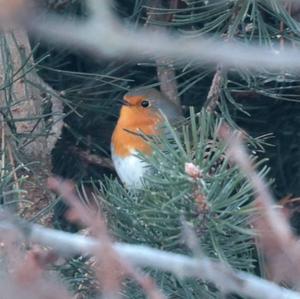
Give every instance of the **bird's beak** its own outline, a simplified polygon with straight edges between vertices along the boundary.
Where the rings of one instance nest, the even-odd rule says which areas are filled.
[[[123,105],[128,106],[130,106],[130,103],[124,99],[121,99],[117,101]]]

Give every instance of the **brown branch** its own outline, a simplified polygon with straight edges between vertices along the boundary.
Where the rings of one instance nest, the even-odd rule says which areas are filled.
[[[281,20],[279,25],[280,39],[280,50],[284,50],[285,39],[284,37],[285,25],[283,20]],[[292,13],[292,7],[293,3],[289,1],[284,0],[284,7],[289,15],[293,14]]]
[[[248,179],[254,189],[257,196],[256,199],[257,204],[263,209],[266,214],[269,223],[273,230],[278,233],[278,237],[282,238],[282,245],[287,243],[287,239],[288,240],[292,238],[292,234],[291,229],[289,224],[285,218],[279,210],[274,208],[274,200],[271,192],[261,176],[256,172],[252,163],[241,140],[241,136],[238,131],[232,132],[227,125],[223,125],[220,129],[219,133],[222,138],[226,141],[228,145],[228,149],[227,153],[228,157],[234,161],[241,169]]]
[[[169,99],[173,102],[180,107],[180,99],[178,95],[176,75],[174,65],[172,59],[165,57],[156,58],[157,74],[160,84],[160,89],[162,93],[166,95],[168,99]],[[162,1],[158,0],[149,0],[148,4],[151,8],[148,9],[147,13],[148,15],[146,23],[147,26],[150,26],[154,33],[155,32],[164,31],[163,27],[159,26],[154,23],[159,22],[170,22],[173,16],[171,13],[167,14],[155,14],[155,8],[163,8]],[[174,1],[170,1],[169,6],[170,9],[177,9],[178,1]]]
[[[214,75],[208,94],[207,99],[204,105],[206,111],[211,112],[215,111],[220,96],[222,85],[222,71],[221,67],[218,67],[218,68]]]
[[[217,65],[217,69],[214,75],[208,95],[205,103],[204,106],[206,109],[206,111],[211,112],[215,111],[216,107],[217,107],[221,92],[223,82],[222,77],[223,65],[224,64],[220,63]],[[227,42],[231,41],[233,37],[236,33],[232,25],[233,24],[238,13],[240,9],[239,5],[241,4],[237,1],[233,9],[233,12],[230,18],[227,31],[225,35],[224,36],[224,41]]]
[[[253,223],[257,232],[258,243],[258,249],[262,252],[265,257],[265,265],[262,265],[269,271],[268,275],[272,280],[280,282],[283,281],[292,285],[293,287],[300,288],[300,282],[299,278],[300,274],[300,254],[299,241],[293,233],[288,221],[280,207],[275,205],[275,202],[266,182],[256,171],[244,146],[241,141],[240,133],[231,131],[228,126],[223,125],[219,131],[220,135],[228,144],[228,150],[227,152],[228,158],[236,163],[248,179],[255,193],[255,199],[254,204],[257,210],[255,217],[253,217]]]
[[[76,147],[72,147],[69,149],[81,158],[84,162],[106,168],[111,170],[115,170],[111,159],[93,154],[92,155],[89,151],[85,151]]]

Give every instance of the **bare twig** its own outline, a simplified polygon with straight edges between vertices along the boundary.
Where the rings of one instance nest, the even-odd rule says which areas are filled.
[[[177,80],[175,79],[176,75],[175,73],[174,62],[171,60],[167,58],[158,58],[156,59],[157,71],[157,75],[159,79],[160,83],[160,88],[163,94],[164,94],[179,107],[181,107],[180,104],[180,100],[178,95],[177,84]]]
[[[220,134],[222,138],[226,140],[228,144],[228,155],[232,160],[236,162],[243,172],[246,175],[250,182],[257,195],[256,200],[259,205],[263,210],[266,215],[268,222],[272,229],[272,231],[277,232],[278,236],[282,239],[282,245],[286,245],[288,240],[291,240],[293,237],[290,226],[281,212],[276,208],[274,204],[275,202],[271,193],[264,180],[255,170],[253,166],[245,148],[241,141],[241,137],[238,132],[232,133],[229,128],[230,127],[224,125],[220,130]]]
[[[110,159],[106,157],[102,157],[98,155],[90,153],[89,151],[85,151],[76,147],[71,147],[71,151],[78,155],[80,159],[87,163],[96,165],[98,166],[107,168],[111,170],[114,170],[114,167],[112,162],[111,159]]]
[[[228,142],[228,155],[240,168],[246,176],[251,184],[255,192],[256,198],[254,203],[257,208],[257,213],[253,223],[257,231],[258,249],[265,255],[264,267],[266,268],[268,276],[273,280],[278,282],[283,281],[292,284],[294,288],[300,289],[299,281],[300,269],[299,241],[293,233],[289,224],[283,212],[276,204],[266,182],[255,170],[238,133],[232,133],[228,126],[223,125],[220,131],[220,135]]]
[[[58,93],[54,90],[39,77],[39,82],[49,96],[51,104],[52,115],[52,119],[51,128],[47,137],[47,149],[50,154],[52,150],[53,150],[58,139],[61,138],[62,131],[64,124],[64,111],[63,113],[64,107],[63,102],[60,97]]]
[[[215,111],[216,106],[217,106],[220,95],[222,84],[222,70],[220,65],[214,75],[211,86],[210,87],[206,102],[204,105],[204,106],[208,112],[212,112]]]
[[[162,93],[164,94],[180,108],[180,100],[178,95],[176,75],[174,65],[174,61],[173,61],[167,57],[158,57],[156,59],[157,71],[157,75],[160,82],[160,88]],[[146,23],[148,25],[152,28],[153,32],[165,31],[165,29],[157,25],[151,23],[153,22],[162,21],[167,22],[172,19],[172,14],[163,14],[165,15],[159,14],[160,15],[155,14],[155,8],[162,8],[162,1],[158,0],[149,0],[149,6],[152,7],[148,9],[148,17]],[[174,9],[177,8],[177,1],[170,1],[169,6],[170,9]]]

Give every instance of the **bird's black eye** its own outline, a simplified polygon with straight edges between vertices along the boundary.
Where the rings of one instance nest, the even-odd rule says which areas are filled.
[[[150,105],[149,101],[145,100],[141,102],[141,106],[145,108],[146,108]]]

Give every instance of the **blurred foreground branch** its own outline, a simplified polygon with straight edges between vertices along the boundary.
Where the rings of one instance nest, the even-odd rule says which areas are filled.
[[[198,37],[194,39],[187,38],[183,35],[177,34],[171,35],[166,32],[155,32],[146,28],[133,29],[120,23],[111,10],[107,1],[98,2],[93,0],[89,0],[89,4],[91,15],[87,21],[72,21],[53,14],[45,16],[42,23],[38,17],[27,22],[30,30],[44,40],[62,44],[66,46],[76,47],[87,51],[96,56],[106,56],[110,58],[128,57],[134,60],[142,58],[168,58],[181,63],[193,61],[195,64],[214,63],[221,63],[225,66],[237,66],[243,68],[250,68],[261,69],[265,67],[281,69],[300,69],[300,54],[298,50],[286,47],[285,49],[279,50],[281,45],[269,47],[261,47],[254,45],[245,44],[235,41],[226,42],[209,37]]]
[[[237,131],[233,133],[230,130],[225,124],[220,131],[222,137],[227,141],[228,145],[228,154],[229,158],[236,162],[246,176],[249,180],[256,194],[256,204],[265,212],[268,219],[269,225],[272,227],[273,231],[283,238],[288,238],[288,239],[292,237],[292,232],[287,220],[285,219],[283,215],[274,205],[275,201],[268,187],[266,182],[259,175],[255,170],[250,159],[249,155],[247,153],[246,149],[241,140],[241,135]],[[283,244],[286,244],[287,239],[283,240]]]
[[[232,132],[227,125],[223,125],[220,130],[220,136],[227,141],[228,147],[228,157],[234,161],[239,166],[243,173],[248,179],[255,193],[255,199],[254,204],[257,212],[253,215],[253,223],[257,233],[258,242],[257,246],[265,258],[263,266],[269,278],[277,282],[285,282],[292,286],[298,290],[300,289],[300,281],[299,277],[300,273],[299,262],[300,264],[299,243],[299,239],[294,235],[287,219],[279,205],[275,205],[275,201],[266,181],[257,173],[241,139],[241,135],[238,131]]]
[[[113,248],[120,258],[136,266],[145,267],[150,267],[170,272],[176,275],[180,278],[187,277],[195,277],[212,282],[224,293],[235,293],[253,298],[271,299],[278,298],[300,299],[300,294],[279,286],[274,283],[268,281],[247,273],[233,270],[228,266],[222,263],[214,261],[206,257],[202,257],[198,259],[178,254],[163,251],[140,245],[131,245],[123,243],[114,243]],[[51,229],[43,227],[39,225],[22,222],[16,225],[2,220],[0,227],[3,233],[20,229],[24,234],[28,241],[35,242],[52,248],[61,255],[68,256],[78,254],[92,254],[101,251],[102,243],[93,238]]]

